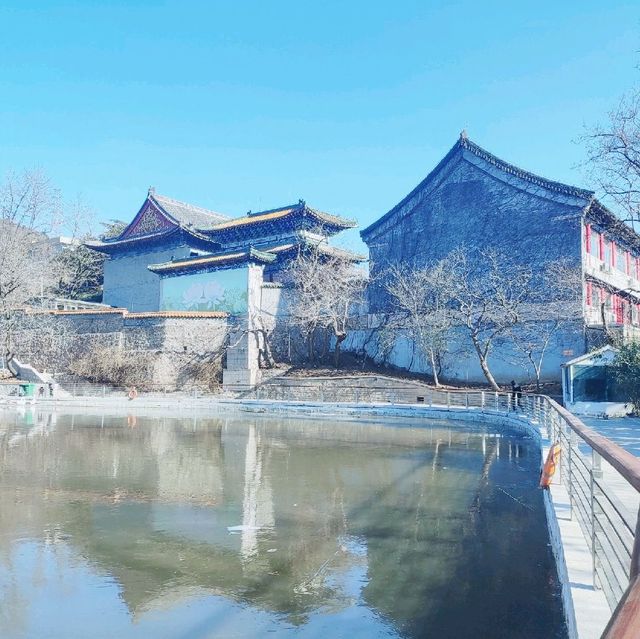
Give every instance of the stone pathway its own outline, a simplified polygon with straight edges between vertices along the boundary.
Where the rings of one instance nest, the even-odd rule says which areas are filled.
[[[581,417],[581,420],[587,425],[633,454],[640,457],[640,418],[631,417],[603,419],[591,417]]]

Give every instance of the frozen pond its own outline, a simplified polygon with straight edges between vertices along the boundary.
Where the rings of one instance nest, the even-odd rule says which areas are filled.
[[[24,413],[0,412],[0,637],[7,639],[276,637],[393,637],[510,638],[565,637],[558,584],[537,483],[538,454],[536,442],[514,433],[498,436],[493,430],[436,421],[369,423],[253,417],[213,418],[169,418],[52,413],[28,409]]]

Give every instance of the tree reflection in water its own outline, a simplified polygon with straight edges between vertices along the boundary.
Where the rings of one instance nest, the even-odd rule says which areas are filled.
[[[538,453],[536,443],[521,436],[438,422],[384,424],[259,418],[167,418],[27,411],[0,413],[0,586],[1,590],[0,637],[161,637],[260,636],[264,635],[426,637],[435,634],[454,637],[565,637],[559,591],[547,537],[541,496],[536,488]]]

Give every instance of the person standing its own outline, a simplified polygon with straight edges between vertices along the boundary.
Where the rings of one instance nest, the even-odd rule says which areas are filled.
[[[520,402],[522,395],[522,387],[513,380],[511,382],[511,394],[512,400],[513,410],[517,410],[520,406]]]

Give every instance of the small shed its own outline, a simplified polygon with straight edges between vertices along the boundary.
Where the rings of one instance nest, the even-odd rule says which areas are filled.
[[[563,397],[564,404],[568,409],[577,414],[597,416],[622,416],[631,412],[631,406],[619,387],[611,369],[611,365],[616,355],[617,351],[613,346],[607,345],[603,347],[562,364],[562,375]]]

